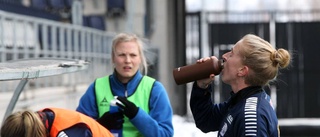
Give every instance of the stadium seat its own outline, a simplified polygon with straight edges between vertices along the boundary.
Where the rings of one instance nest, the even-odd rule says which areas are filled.
[[[19,5],[23,5],[22,4],[21,0],[0,0],[1,2],[13,4]]]
[[[41,10],[39,6],[39,8],[32,8],[24,6],[19,4],[15,4],[7,2],[4,2],[0,0],[0,10],[11,12],[18,14],[20,14],[30,16],[36,17],[43,18],[51,20],[60,21],[61,19],[59,15],[57,14],[53,14],[48,11]],[[35,2],[32,4],[36,4],[37,3],[36,0],[32,0]],[[42,7],[46,7],[48,6],[44,6]],[[42,1],[44,1],[44,0],[40,0]],[[34,6],[32,5],[31,5],[32,7]]]
[[[48,10],[49,6],[46,0],[31,0],[31,7],[42,10]]]
[[[73,1],[74,0],[64,0],[66,8],[69,9],[71,9]]]
[[[118,17],[124,15],[125,11],[125,0],[107,0],[107,15],[113,17]]]
[[[60,11],[58,10],[64,10],[66,7],[64,0],[48,0],[48,3],[50,7],[54,10]]]
[[[101,30],[106,30],[105,21],[104,16],[96,15],[91,15],[93,16],[88,16],[88,26],[92,28],[95,28]]]
[[[89,27],[89,17],[88,16],[84,16],[82,17],[83,21],[82,19],[82,25],[88,27]]]
[[[65,0],[48,0],[48,4],[50,8],[52,13],[56,13],[60,15],[63,19],[70,19],[71,15],[71,6],[69,9],[67,6]]]

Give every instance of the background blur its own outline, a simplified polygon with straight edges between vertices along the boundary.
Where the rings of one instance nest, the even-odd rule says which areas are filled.
[[[181,85],[176,85],[172,75],[172,70],[177,67],[195,63],[196,60],[202,57],[214,55],[219,57],[231,48],[234,43],[247,33],[253,33],[265,39],[277,48],[284,48],[290,50],[293,54],[293,61],[291,67],[281,72],[277,81],[271,83],[266,89],[271,96],[277,113],[284,136],[288,132],[298,134],[281,125],[283,120],[301,118],[314,118],[312,122],[304,121],[296,131],[304,135],[313,134],[313,130],[301,132],[300,129],[319,129],[319,125],[302,125],[309,123],[315,123],[315,119],[320,118],[320,91],[320,87],[318,83],[320,66],[316,60],[320,58],[319,49],[320,37],[320,1],[316,0],[211,0],[0,0],[0,62],[5,62],[10,60],[38,58],[62,58],[86,60],[90,62],[89,68],[84,71],[43,78],[30,79],[24,89],[15,107],[15,111],[21,109],[38,109],[51,106],[75,109],[81,96],[89,85],[97,78],[111,73],[113,69],[110,61],[111,41],[114,35],[119,32],[132,32],[144,38],[149,67],[149,75],[155,77],[166,87],[175,115],[184,117],[187,122],[193,121],[189,108],[189,96],[192,83]],[[5,80],[0,82],[0,122],[19,80]],[[215,103],[227,100],[230,88],[218,80],[213,83],[214,89],[212,98]],[[289,129],[297,128],[289,126]]]

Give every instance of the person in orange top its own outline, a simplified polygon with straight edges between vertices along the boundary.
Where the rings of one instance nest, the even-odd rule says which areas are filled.
[[[46,108],[39,111],[34,112],[29,110],[21,111],[16,112],[8,116],[5,120],[1,128],[1,137],[63,137],[61,136],[68,137],[113,137],[109,130],[105,128],[93,119],[83,114],[76,111],[59,108]]]

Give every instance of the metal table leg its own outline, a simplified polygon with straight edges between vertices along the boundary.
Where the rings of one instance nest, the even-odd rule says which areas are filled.
[[[22,79],[15,90],[11,99],[7,108],[4,116],[3,121],[4,122],[5,120],[12,112],[23,89],[28,81],[28,79]]]

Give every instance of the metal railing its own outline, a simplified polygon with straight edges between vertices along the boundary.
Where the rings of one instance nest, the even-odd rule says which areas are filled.
[[[64,87],[74,90],[77,85],[85,84],[88,85],[96,78],[111,73],[113,69],[111,61],[111,41],[115,34],[110,32],[103,31],[78,25],[48,20],[40,18],[25,16],[4,11],[0,11],[0,63],[12,60],[22,59],[43,58],[55,58],[76,59],[88,61],[90,64],[87,70],[75,73],[43,78],[32,80],[25,86],[24,90],[38,90],[39,88]],[[19,81],[0,81],[0,93],[11,93],[17,85]]]

